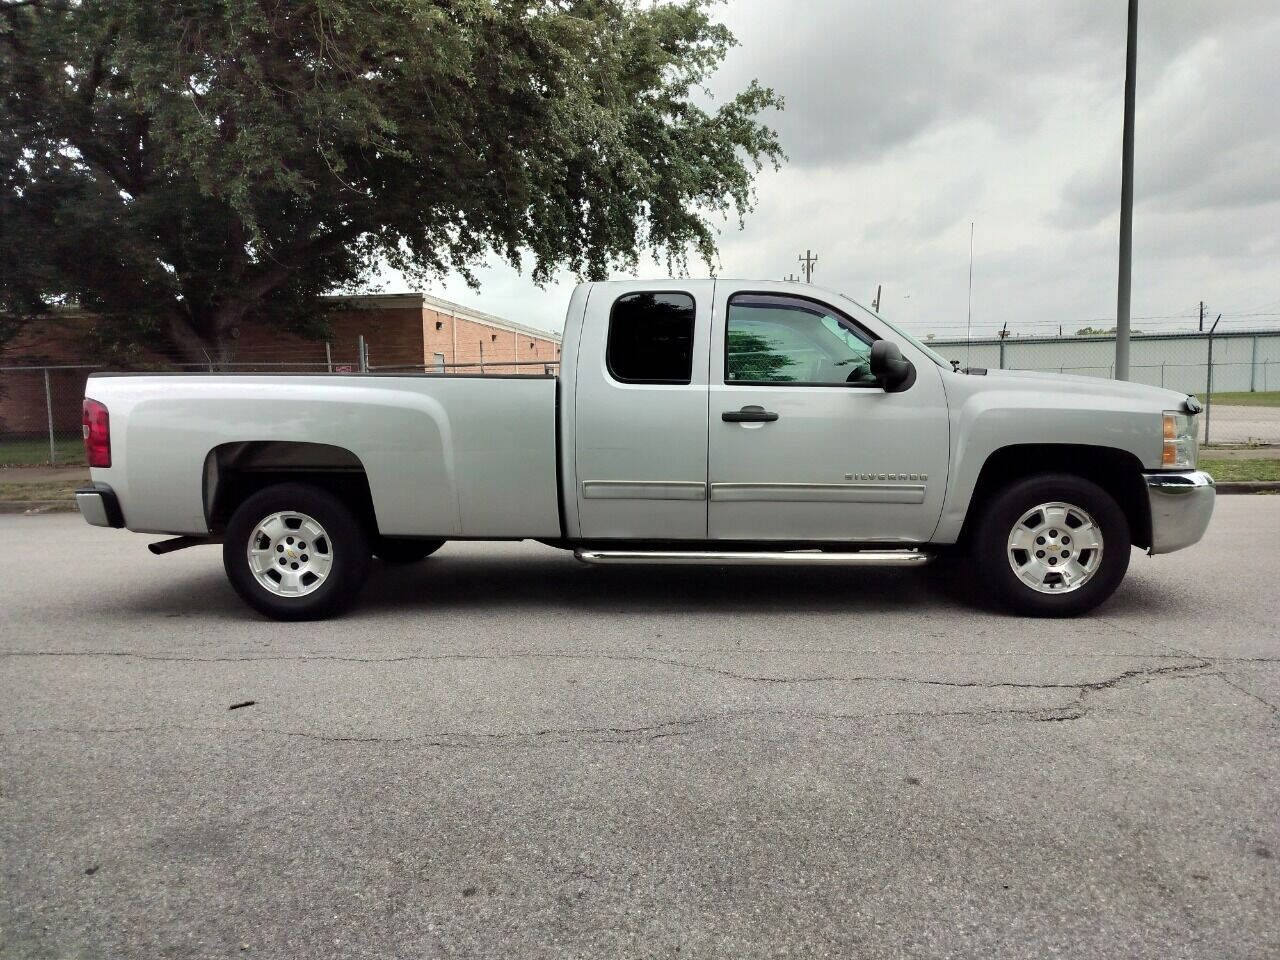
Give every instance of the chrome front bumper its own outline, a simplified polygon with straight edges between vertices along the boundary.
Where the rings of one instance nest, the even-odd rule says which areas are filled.
[[[1169,553],[1194,544],[1202,538],[1210,521],[1216,497],[1214,479],[1202,470],[1189,472],[1151,473],[1144,474],[1151,514],[1151,539],[1150,554]]]

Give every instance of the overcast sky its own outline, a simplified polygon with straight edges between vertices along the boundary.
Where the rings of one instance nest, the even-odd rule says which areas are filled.
[[[918,334],[965,335],[970,224],[974,222],[973,332],[991,333],[1005,323],[1017,334],[1071,332],[1085,324],[1112,326],[1115,313],[1126,3],[1122,0],[1043,0],[1020,2],[909,0],[733,0],[717,10],[741,42],[715,79],[714,90],[736,91],[754,76],[787,97],[786,111],[770,116],[790,159],[779,173],[764,171],[757,181],[758,203],[742,229],[724,224],[719,276],[777,279],[800,268],[796,258],[808,247],[819,256],[813,280],[868,304],[883,283],[882,312]],[[1140,7],[1133,311],[1136,329],[1162,329],[1190,322],[1201,298],[1233,328],[1280,322],[1280,5],[1274,0],[1149,0]],[[541,289],[492,258],[477,292],[454,277],[428,291],[518,321],[559,331],[573,277]],[[641,276],[666,276],[663,266],[642,264]],[[405,286],[392,276],[385,289]]]

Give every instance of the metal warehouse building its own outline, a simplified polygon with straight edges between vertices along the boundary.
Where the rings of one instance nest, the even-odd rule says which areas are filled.
[[[1115,336],[1021,338],[930,341],[928,345],[948,359],[959,360],[962,366],[1048,371],[1109,378],[1114,374]],[[1131,338],[1130,380],[1191,393],[1205,393],[1208,385],[1209,336],[1201,332],[1158,334],[1137,334]],[[1280,330],[1219,332],[1212,338],[1213,391],[1247,391],[1280,390]]]

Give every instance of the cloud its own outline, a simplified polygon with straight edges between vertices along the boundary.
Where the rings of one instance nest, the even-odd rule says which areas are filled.
[[[795,258],[809,248],[819,255],[814,281],[868,303],[882,283],[884,311],[916,332],[963,336],[967,315],[970,223],[975,223],[973,331],[1055,332],[1114,315],[1126,5],[1118,0],[1060,0],[987,2],[735,0],[716,9],[741,40],[712,87],[725,96],[755,77],[787,96],[787,110],[774,118],[791,161],[782,171],[762,173],[757,184],[759,205],[742,230],[727,222],[721,235],[719,274],[728,277],[781,277],[799,269]],[[1142,4],[1140,20],[1133,312],[1136,316],[1191,316],[1201,298],[1226,314],[1280,299],[1280,175],[1280,108],[1274,50],[1280,49],[1280,7],[1262,0],[1215,4],[1193,0]],[[513,319],[557,330],[574,280],[564,274],[541,290],[509,268],[496,263],[479,271],[479,293],[452,278],[431,291]],[[643,263],[640,276],[665,276],[663,266]]]
[[[1280,102],[1274,94],[1280,81],[1275,52],[1280,46],[1280,16],[1268,23],[1247,22],[1219,25],[1217,32],[1188,38],[1188,46],[1176,51],[1155,77],[1145,83],[1141,60],[1138,75],[1139,106],[1135,126],[1135,205],[1155,211],[1225,209],[1270,204],[1280,199],[1280,178],[1276,174],[1276,158],[1280,156]],[[1065,224],[1095,223],[1114,206],[1118,182],[1119,130],[1105,138],[1106,150],[1095,155],[1065,185],[1061,215]]]
[[[1115,3],[1068,0],[1032,4],[946,3],[912,0],[903,2],[799,4],[762,0],[735,0],[725,18],[741,41],[718,81],[717,90],[732,91],[754,76],[786,96],[787,108],[776,124],[793,163],[802,167],[877,157],[947,123],[982,118],[1009,132],[1032,130],[1041,119],[1051,91],[1062,83],[1064,72],[1097,75],[1115,38],[1101,26],[1114,19]]]

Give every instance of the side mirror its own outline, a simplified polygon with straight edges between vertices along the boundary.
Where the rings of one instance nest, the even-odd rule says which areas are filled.
[[[916,380],[916,370],[911,362],[902,357],[899,347],[893,342],[882,339],[872,343],[870,354],[870,370],[886,392],[900,392],[909,388]]]

